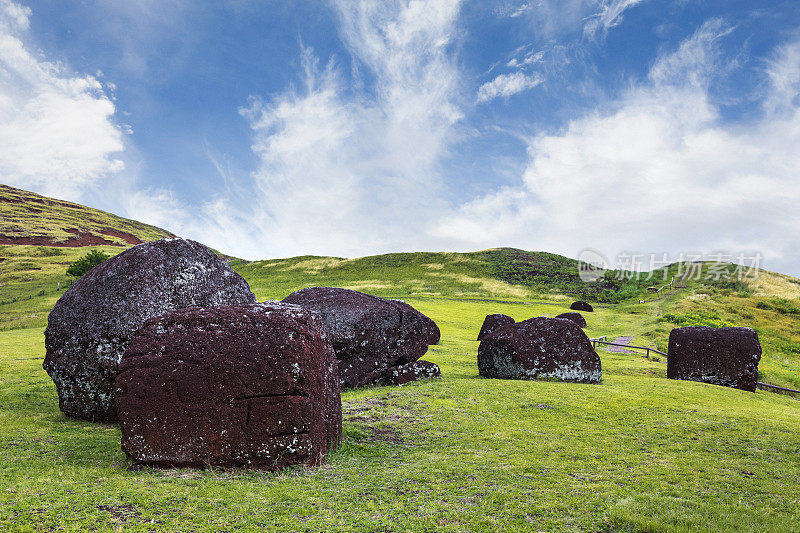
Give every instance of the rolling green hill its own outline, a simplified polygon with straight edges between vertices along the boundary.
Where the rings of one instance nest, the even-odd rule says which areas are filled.
[[[0,244],[39,245],[58,247],[74,247],[92,245],[114,245],[127,246],[147,241],[156,240],[174,235],[162,229],[81,205],[51,198],[0,184]]]

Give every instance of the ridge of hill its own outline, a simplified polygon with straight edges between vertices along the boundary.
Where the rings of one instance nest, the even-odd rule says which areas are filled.
[[[174,236],[173,234],[163,229],[75,203],[51,198],[27,191],[0,184],[0,245],[34,245],[56,247],[75,247],[105,245],[127,246]]]

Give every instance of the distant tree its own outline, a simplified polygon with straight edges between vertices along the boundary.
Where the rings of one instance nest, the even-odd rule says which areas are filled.
[[[97,250],[91,250],[91,251],[70,265],[67,270],[67,274],[79,278],[93,268],[110,258],[109,255]]]

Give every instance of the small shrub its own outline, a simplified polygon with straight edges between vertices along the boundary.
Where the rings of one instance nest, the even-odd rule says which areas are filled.
[[[669,313],[658,319],[661,321],[673,323],[683,327],[690,326],[725,327],[735,327],[734,323],[723,319],[716,314],[706,311],[699,311],[692,313],[685,314],[673,313]]]
[[[759,301],[755,306],[760,309],[773,311],[781,314],[800,315],[800,308],[789,300],[781,298],[774,298],[768,301]]]
[[[61,249],[53,247],[38,246],[36,249],[36,255],[42,257],[52,257],[64,255],[64,253]]]
[[[86,273],[96,266],[110,258],[109,255],[97,250],[91,250],[91,251],[70,265],[66,272],[69,275],[78,278]]]

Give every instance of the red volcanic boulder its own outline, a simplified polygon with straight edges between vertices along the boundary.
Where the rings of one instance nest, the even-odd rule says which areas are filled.
[[[481,340],[486,336],[498,329],[515,323],[514,319],[504,314],[491,314],[486,316],[483,323],[480,331],[477,340]]]
[[[329,450],[338,446],[342,436],[342,414],[335,355],[319,317],[296,306],[275,302],[199,309],[181,309],[147,321],[130,344],[123,357],[116,383],[116,398],[122,435],[122,450],[137,464],[167,467],[245,467],[273,470],[299,464],[312,466],[321,464]]]
[[[570,320],[541,317],[527,320],[502,328],[487,336],[481,341],[478,351],[478,365],[480,375],[489,378],[516,379],[530,379],[545,378],[576,382],[599,382],[601,378],[601,362],[589,339],[580,327]]]
[[[441,374],[440,368],[434,363],[422,360],[419,360],[414,362],[391,368],[384,375],[382,384],[387,385],[401,385],[418,380],[440,378]]]
[[[284,302],[296,304],[315,312],[322,318],[331,340],[338,360],[339,376],[342,387],[360,387],[394,380],[388,375],[399,367],[416,361],[426,353],[429,345],[437,343],[440,336],[439,329],[432,320],[404,302],[385,299],[342,288],[314,287],[297,291],[285,298]]]
[[[668,378],[675,379],[697,381],[755,392],[758,375],[758,366],[762,352],[757,333],[750,328],[732,327],[721,328],[701,327],[683,327],[672,330],[669,338],[667,372]]]
[[[574,312],[567,312],[557,315],[556,318],[567,319],[572,321],[578,325],[579,327],[584,328],[588,325],[585,319],[580,313]]]
[[[75,282],[60,298],[49,316],[45,336],[46,355],[43,366],[55,383],[61,410],[68,416],[85,420],[114,421],[117,417],[114,401],[114,384],[120,360],[128,344],[142,324],[148,319],[181,308],[255,303],[256,299],[245,280],[235,272],[209,248],[194,241],[175,238],[137,245],[95,267]]]
[[[593,307],[588,303],[584,301],[575,301],[570,305],[570,309],[573,310],[587,312],[593,312]]]

